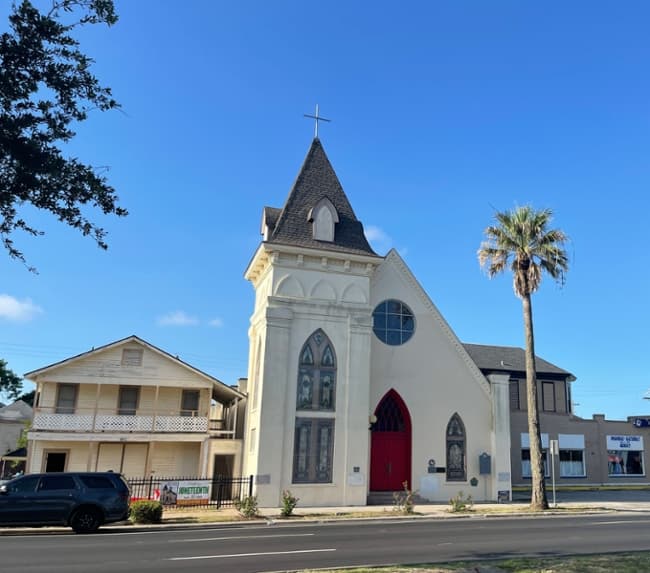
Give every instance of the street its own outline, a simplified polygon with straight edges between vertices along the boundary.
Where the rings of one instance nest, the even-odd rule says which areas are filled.
[[[143,571],[190,572],[224,571],[235,573],[265,572],[349,565],[437,562],[464,559],[486,559],[517,555],[548,555],[643,550],[650,550],[650,514],[623,514],[618,513],[569,517],[481,518],[431,520],[394,520],[314,524],[274,523],[270,525],[244,525],[135,532],[108,530],[91,535],[58,534],[48,535],[8,535],[0,538],[0,551],[3,556],[3,570],[30,573]]]

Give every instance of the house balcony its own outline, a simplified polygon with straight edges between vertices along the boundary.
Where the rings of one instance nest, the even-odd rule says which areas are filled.
[[[74,411],[66,411],[61,408],[36,407],[31,430],[36,431],[118,433],[208,433],[208,429],[215,427],[208,416],[204,416],[195,411],[149,411],[140,409],[124,413],[120,413],[114,409],[75,408]],[[227,438],[230,432],[222,430],[217,432]]]

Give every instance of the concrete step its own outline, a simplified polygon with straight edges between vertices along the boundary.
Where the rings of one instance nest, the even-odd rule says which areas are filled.
[[[387,505],[389,506],[394,504],[394,499],[393,495],[395,493],[391,491],[378,491],[372,492],[372,491],[368,493],[367,500],[367,505]]]
[[[367,505],[380,505],[391,506],[395,504],[395,494],[403,494],[404,490],[398,490],[396,491],[372,491],[368,493],[367,500]],[[420,504],[429,503],[427,500],[415,494],[413,497],[414,504]]]

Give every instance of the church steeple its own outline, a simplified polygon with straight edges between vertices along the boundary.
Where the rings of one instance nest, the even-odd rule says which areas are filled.
[[[263,229],[265,242],[283,244],[361,254],[377,255],[370,246],[364,234],[362,223],[357,219],[319,139],[314,139],[282,210],[266,207],[264,211]]]

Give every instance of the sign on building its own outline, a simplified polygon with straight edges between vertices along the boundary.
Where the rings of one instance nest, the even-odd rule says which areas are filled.
[[[625,435],[606,435],[607,443],[607,450],[625,450],[640,451],[644,450],[643,440],[643,436]]]

